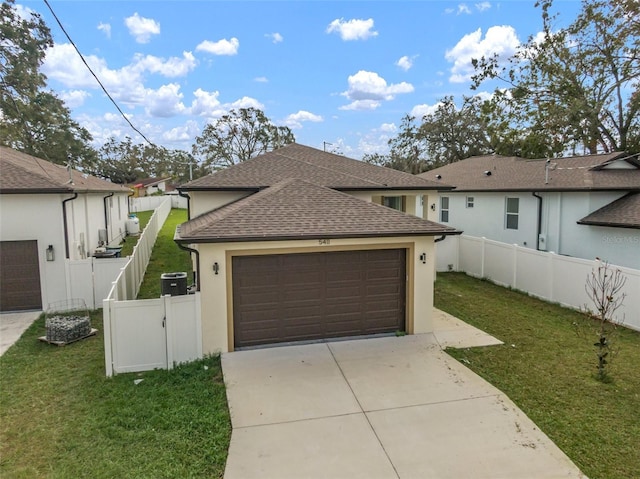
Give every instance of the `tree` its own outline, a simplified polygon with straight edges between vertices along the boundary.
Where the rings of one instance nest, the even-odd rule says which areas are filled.
[[[386,155],[365,155],[364,161],[416,174],[473,156],[492,153],[494,151],[488,131],[488,119],[482,108],[484,102],[479,97],[464,97],[461,108],[457,107],[452,96],[447,96],[440,101],[434,112],[423,116],[420,124],[416,124],[416,118],[408,114],[403,119],[397,136],[389,140],[390,152]]]
[[[295,142],[295,137],[289,128],[285,126],[278,127],[272,124],[261,110],[253,108],[242,108],[238,110],[232,110],[213,123],[207,125],[193,146],[193,154],[203,159],[205,167],[217,169],[224,168],[249,159],[266,152],[286,145]]]
[[[563,154],[568,149],[592,153],[622,150],[636,153],[640,144],[640,4],[634,0],[583,0],[581,12],[568,27],[555,31],[553,27],[558,15],[552,13],[553,0],[539,0],[543,22],[542,39],[532,37],[518,49],[508,65],[502,66],[498,57],[474,59],[475,72],[473,89],[488,79],[499,79],[509,84],[510,119],[515,129],[525,129],[552,140],[551,154]]]
[[[40,71],[46,50],[53,45],[49,29],[38,14],[32,12],[27,19],[21,17],[18,13],[13,0],[5,0],[0,7],[0,63],[0,143],[30,154],[61,164],[72,161],[74,167],[90,166],[95,159],[95,151],[90,147],[91,134],[72,119],[69,110],[55,94],[46,90],[46,78]]]

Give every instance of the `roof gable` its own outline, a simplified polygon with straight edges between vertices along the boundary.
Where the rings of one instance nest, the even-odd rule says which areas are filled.
[[[578,224],[615,227],[632,228],[640,229],[640,193],[630,193],[615,201],[606,205],[578,221]]]
[[[285,179],[299,179],[335,189],[344,190],[361,190],[409,189],[420,190],[443,188],[443,185],[399,171],[370,164],[365,162],[326,152],[294,143],[261,155],[181,186],[182,190],[218,190],[222,189],[257,190],[274,185]]]
[[[90,175],[86,175],[76,170],[70,170],[63,166],[52,163],[18,151],[11,148],[0,146],[0,193],[38,193],[93,192],[129,192],[128,188],[95,177]]]
[[[181,225],[176,233],[176,241],[193,243],[204,242],[255,241],[336,238],[458,234],[455,229],[356,198],[350,195],[298,179],[287,179],[271,187],[195,218]]]
[[[541,159],[533,160],[493,155],[474,157],[454,163],[417,175],[433,181],[441,181],[454,186],[460,191],[564,191],[587,190],[640,190],[640,167],[635,156],[617,152],[607,154],[570,157],[549,160]]]

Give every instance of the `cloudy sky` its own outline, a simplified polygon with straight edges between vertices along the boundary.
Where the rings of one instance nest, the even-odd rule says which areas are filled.
[[[520,43],[541,30],[540,12],[531,1],[474,2],[426,1],[204,1],[51,1],[52,7],[81,53],[133,124],[155,144],[188,150],[204,126],[233,108],[260,107],[275,124],[290,126],[299,143],[334,150],[358,159],[365,153],[386,152],[388,138],[395,136],[403,116],[409,113],[419,117],[433,109],[445,94],[459,98],[470,93],[471,58],[498,53],[507,57]],[[50,86],[65,100],[75,118],[93,134],[97,147],[110,137],[123,138],[126,134],[141,142],[104,95],[42,1],[23,1],[20,6],[40,13],[51,29],[56,45],[48,51],[44,67]],[[559,27],[571,21],[581,7],[578,1],[556,1]]]

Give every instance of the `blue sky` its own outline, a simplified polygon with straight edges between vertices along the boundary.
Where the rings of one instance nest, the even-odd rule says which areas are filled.
[[[366,153],[385,153],[388,139],[396,135],[403,116],[410,113],[419,117],[433,109],[446,94],[459,98],[479,92],[470,92],[470,58],[497,52],[506,57],[525,39],[540,32],[541,16],[533,1],[471,2],[429,1],[269,1],[56,1],[50,3],[73,40],[133,124],[157,145],[188,150],[205,125],[233,108],[253,106],[262,109],[275,124],[290,126],[298,142],[322,149],[324,141],[333,144],[326,147],[357,159]],[[49,79],[49,86],[67,102],[73,117],[93,134],[97,147],[110,137],[141,139],[122,119],[91,77],[43,2],[23,1],[19,6],[40,13],[51,29],[56,46],[49,50],[43,69]],[[558,27],[569,23],[580,9],[579,1],[556,1],[555,10],[560,13]],[[495,85],[487,85],[481,89],[488,94]]]

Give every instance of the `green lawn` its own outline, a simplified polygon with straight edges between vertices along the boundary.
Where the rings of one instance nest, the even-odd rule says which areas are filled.
[[[214,478],[223,476],[231,428],[219,357],[210,357],[172,370],[118,375],[108,380],[105,376],[102,313],[100,309],[92,313],[92,325],[99,329],[98,335],[63,347],[55,347],[36,340],[45,334],[44,318],[37,320],[17,343],[0,358],[0,477],[5,478],[126,478]],[[178,248],[172,240],[176,224],[186,221],[186,210],[172,210],[154,248],[144,284],[147,297],[160,296],[160,272],[184,270],[184,265],[190,266],[189,255]],[[138,215],[145,224],[152,212]],[[133,384],[136,379],[144,379],[138,384]]]
[[[138,299],[147,299],[159,297],[161,294],[161,276],[163,273],[180,272],[187,272],[188,284],[192,284],[192,266],[189,252],[179,249],[173,239],[175,232],[176,226],[187,221],[187,209],[172,209],[163,227],[159,233],[138,295]]]
[[[121,252],[121,257],[130,256],[132,253],[134,248],[138,242],[139,236],[127,236],[122,244],[123,248]],[[152,215],[154,211],[153,210],[149,211],[136,212],[136,216],[138,217],[139,221],[140,232],[142,233]]]
[[[490,347],[447,351],[509,396],[581,469],[589,478],[640,478],[640,334],[624,328],[618,328],[619,353],[612,363],[612,383],[603,383],[595,379],[596,357],[593,345],[598,336],[587,337],[577,334],[574,323],[585,326],[586,320],[580,313],[537,300],[524,294],[456,273],[437,274],[435,306],[499,338],[506,345]]]

